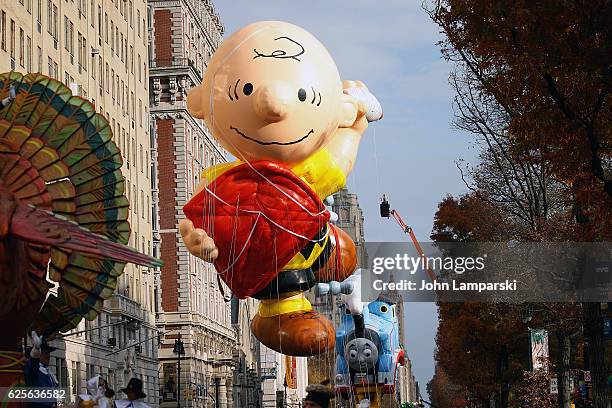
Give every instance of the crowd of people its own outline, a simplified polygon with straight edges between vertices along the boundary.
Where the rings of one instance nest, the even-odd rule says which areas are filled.
[[[109,387],[107,380],[98,374],[87,380],[86,393],[79,395],[78,402],[79,408],[151,408],[140,399],[147,397],[143,390],[143,382],[137,378],[131,378],[126,387],[120,390],[126,395],[126,399],[115,399],[115,391]],[[24,368],[24,379],[27,387],[58,388],[59,383],[56,377],[48,367],[51,353],[56,349],[50,345],[40,336],[35,332],[31,333],[32,346],[26,354],[27,358]],[[53,408],[57,406],[57,402],[51,401],[44,402],[29,402],[29,408]]]
[[[126,395],[126,399],[115,399],[115,391],[109,387],[107,380],[98,374],[89,379],[86,386],[86,393],[78,395],[78,408],[151,408],[145,403],[140,400],[147,397],[143,390],[143,382],[137,378],[131,378],[125,388],[120,391]],[[31,333],[32,347],[27,353],[27,360],[24,367],[24,375],[27,387],[59,388],[59,383],[56,377],[48,367],[51,353],[56,349],[48,344],[44,339],[35,332]],[[307,395],[304,401],[304,408],[328,408],[335,393],[328,387],[329,381],[321,384],[309,385],[306,390]],[[36,403],[30,402],[28,408],[55,408],[58,403],[50,401]]]

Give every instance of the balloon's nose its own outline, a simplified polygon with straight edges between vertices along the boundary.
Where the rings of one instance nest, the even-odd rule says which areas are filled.
[[[254,107],[257,114],[260,118],[269,123],[277,122],[286,117],[290,107],[290,95],[291,91],[289,86],[279,81],[273,81],[257,88],[254,100]]]

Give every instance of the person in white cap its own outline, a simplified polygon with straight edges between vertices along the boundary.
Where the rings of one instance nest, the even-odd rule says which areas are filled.
[[[57,348],[51,346],[40,336],[34,331],[31,332],[32,346],[28,358],[24,366],[24,374],[26,386],[30,387],[55,388],[59,386],[58,380],[48,367],[51,353]],[[54,402],[29,402],[27,406],[33,408],[51,408],[58,405]]]
[[[82,402],[81,405],[83,408],[87,408],[95,406],[98,408],[112,408],[112,398],[116,392],[109,388],[106,380],[101,375],[97,375],[87,380],[87,394],[83,394],[79,396]]]

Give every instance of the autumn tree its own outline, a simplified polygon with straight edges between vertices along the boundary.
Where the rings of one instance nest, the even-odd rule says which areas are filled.
[[[600,183],[600,188],[612,197],[612,174],[609,169],[612,145],[612,100],[610,96],[612,79],[612,3],[606,0],[595,0],[587,2],[564,1],[456,0],[439,0],[431,3],[429,8],[433,19],[442,29],[446,38],[441,44],[445,57],[466,67],[478,80],[479,86],[494,97],[511,119],[509,130],[525,149],[544,148],[546,156],[554,165],[554,171],[560,179],[573,180],[578,174],[591,173]]]
[[[464,408],[466,405],[466,390],[464,387],[454,384],[444,370],[440,367],[436,367],[434,376],[427,385],[427,390],[431,398],[431,403],[437,407],[454,408]]]
[[[577,241],[609,240],[612,230],[612,101],[610,96],[612,77],[612,2],[605,0],[586,2],[561,1],[457,0],[436,0],[428,4],[430,15],[443,31],[445,39],[441,44],[445,58],[457,63],[460,73],[457,84],[459,98],[470,93],[477,95],[478,108],[491,106],[495,109],[482,121],[478,114],[489,113],[485,108],[471,112],[469,104],[457,105],[466,108],[460,115],[477,119],[463,123],[469,127],[476,127],[476,133],[496,134],[501,129],[505,143],[501,152],[508,151],[529,165],[546,162],[548,176],[568,189],[572,219],[560,230],[574,232],[568,238]],[[605,407],[608,401],[605,366],[605,345],[602,335],[603,315],[597,303],[584,303],[584,335],[589,338],[589,357],[593,379],[594,407]],[[492,197],[511,194],[510,210],[521,204],[514,216],[529,222],[540,219],[541,199],[545,197],[523,188],[530,185],[522,168],[508,180],[500,179],[502,188],[493,191]],[[502,157],[490,147],[483,152],[493,158]],[[501,126],[482,127],[483,123]],[[497,207],[505,208],[501,201]]]

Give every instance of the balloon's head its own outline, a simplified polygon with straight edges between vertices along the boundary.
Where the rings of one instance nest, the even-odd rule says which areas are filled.
[[[216,139],[229,151],[237,157],[246,160],[266,159],[290,165],[300,162],[326,144],[337,127],[352,125],[357,114],[357,107],[352,97],[344,94],[338,70],[330,54],[318,40],[304,29],[288,23],[275,21],[253,23],[235,33],[222,43],[212,58],[205,72],[203,83],[191,90],[188,96],[188,109],[193,116],[204,120]]]

